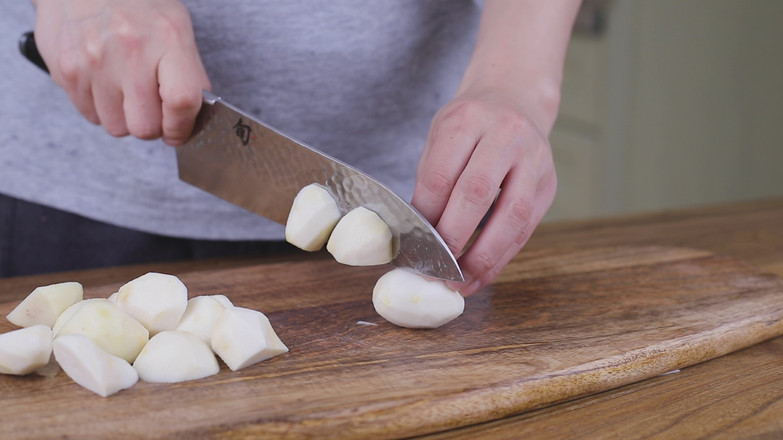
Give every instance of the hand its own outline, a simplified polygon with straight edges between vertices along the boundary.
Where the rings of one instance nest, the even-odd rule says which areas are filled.
[[[36,43],[54,81],[64,89],[79,112],[90,122],[102,125],[108,133],[114,136],[132,135],[142,139],[162,138],[168,145],[179,145],[189,136],[202,101],[202,90],[211,88],[199,56],[188,11],[179,0],[144,0],[124,1],[102,0],[37,0]]]
[[[465,284],[449,282],[450,287],[466,296],[489,284],[526,243],[550,206],[556,191],[556,177],[550,147],[546,136],[526,115],[524,110],[502,95],[488,92],[462,94],[441,109],[434,118],[417,173],[417,180],[412,203],[436,228],[452,251],[459,256],[459,262],[465,276]],[[486,223],[471,246],[464,249],[497,197],[497,201]]]
[[[550,206],[556,191],[556,176],[548,138],[558,113],[563,64],[572,26],[580,4],[579,0],[548,2],[537,0],[486,0],[474,51],[454,99],[438,112],[433,121],[417,174],[417,180],[412,202],[435,227],[458,258],[465,277],[465,284],[449,282],[449,286],[467,296],[491,282],[526,243]],[[485,225],[475,234],[494,201],[494,205]]]

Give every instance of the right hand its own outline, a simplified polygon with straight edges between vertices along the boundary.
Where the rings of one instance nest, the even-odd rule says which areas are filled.
[[[169,145],[176,146],[185,141],[190,134],[202,102],[202,90],[210,90],[210,84],[198,52],[188,9],[178,0],[37,0],[35,38],[39,51],[51,74],[53,80],[64,89],[79,112],[90,122],[102,125],[109,134],[116,136],[132,135],[141,139],[161,139]]]

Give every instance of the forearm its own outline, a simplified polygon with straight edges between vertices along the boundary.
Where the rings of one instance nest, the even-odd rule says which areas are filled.
[[[486,0],[476,45],[473,54],[458,91],[458,95],[479,92],[503,93],[504,97],[525,108],[528,114],[543,133],[549,133],[555,121],[559,107],[563,65],[573,23],[581,0]]]

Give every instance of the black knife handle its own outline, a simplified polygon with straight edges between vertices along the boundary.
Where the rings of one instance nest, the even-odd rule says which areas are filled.
[[[27,31],[19,38],[19,51],[31,62],[48,74],[49,70],[42,58],[37,48],[33,31]]]

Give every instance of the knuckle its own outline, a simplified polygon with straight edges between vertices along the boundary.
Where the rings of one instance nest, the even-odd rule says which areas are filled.
[[[82,111],[82,115],[84,116],[87,121],[94,125],[100,125],[100,121],[98,117],[94,112],[90,112]]]
[[[123,29],[115,35],[127,58],[127,62],[132,63],[139,63],[140,54],[144,51],[145,38],[142,36],[130,30]]]
[[[453,179],[445,172],[441,170],[434,169],[428,171],[424,176],[422,183],[424,189],[436,197],[447,197],[454,185]]]
[[[130,134],[127,129],[126,127],[109,125],[110,126],[104,125],[104,129],[106,130],[108,134],[114,137],[122,137],[126,136]]]
[[[191,91],[176,87],[165,90],[161,89],[161,98],[165,107],[169,110],[178,113],[191,113],[195,115],[196,111],[200,106],[202,101],[200,89]]]
[[[515,230],[520,230],[525,228],[529,223],[533,215],[534,209],[534,205],[532,201],[523,198],[519,198],[514,200],[509,207],[507,220]]]
[[[185,141],[191,133],[193,125],[185,122],[176,123],[170,122],[166,124],[165,118],[162,125],[162,136],[165,142],[171,145],[178,145]]]
[[[483,118],[483,105],[475,101],[468,100],[452,101],[439,111],[434,118],[434,126],[436,129],[433,133],[436,139],[442,139],[446,137],[452,138],[464,136],[469,132],[469,128],[475,121]]]
[[[115,16],[114,15],[113,32],[113,36],[122,47],[131,51],[140,49],[145,41],[145,37],[137,29],[129,19],[120,14]]]
[[[81,52],[81,62],[84,68],[90,71],[94,71],[102,68],[106,60],[106,56],[107,54],[104,40],[100,38],[92,38],[85,41],[83,49]]]
[[[114,137],[121,137],[126,136],[130,134],[124,120],[116,118],[110,117],[106,117],[106,113],[99,113],[98,117],[100,124],[108,134]]]
[[[497,190],[496,186],[492,180],[482,175],[473,175],[465,178],[463,183],[460,185],[460,189],[466,201],[471,204],[481,206],[487,206],[491,205],[495,198]]]
[[[531,200],[523,198],[517,198],[508,207],[505,220],[513,234],[514,239],[512,242],[515,247],[520,248],[528,241],[534,228],[535,203]]]
[[[527,226],[520,229],[516,235],[513,244],[517,249],[521,249],[524,245],[530,238],[532,234],[532,228]]]
[[[473,100],[463,100],[456,103],[452,111],[452,115],[459,118],[468,120],[477,118],[481,116],[484,112],[484,106],[481,102]]]
[[[56,69],[66,86],[77,83],[80,71],[77,54],[71,50],[65,50],[58,55],[55,61]]]
[[[95,108],[91,101],[87,102],[78,99],[72,101],[79,112],[86,120],[95,125],[101,125],[101,121]]]
[[[460,120],[467,119],[472,116],[476,116],[477,108],[480,105],[474,101],[468,100],[460,100],[456,101],[453,101],[443,108],[437,115],[439,119],[452,120]]]
[[[498,122],[501,132],[510,144],[515,144],[519,145],[523,144],[528,132],[530,131],[530,121],[523,115],[513,110],[509,109],[502,112],[499,117]]]
[[[530,123],[526,117],[521,113],[514,109],[508,108],[502,112],[501,117],[501,121],[508,127],[513,131],[521,131],[526,129]]]
[[[470,263],[471,272],[475,277],[483,280],[484,281],[493,279],[495,276],[496,266],[496,260],[492,255],[482,252],[478,252],[471,256],[471,265]]]
[[[462,101],[457,101],[445,112],[444,117],[452,121],[458,127],[466,126],[474,121],[483,119],[485,110],[484,109],[484,104],[480,102],[471,100],[466,100]]]
[[[141,123],[137,123],[133,125],[128,127],[129,134],[140,139],[147,140],[151,140],[159,138],[161,135],[161,128],[159,124],[155,124],[151,122],[145,122]]]

